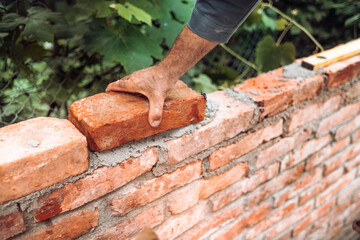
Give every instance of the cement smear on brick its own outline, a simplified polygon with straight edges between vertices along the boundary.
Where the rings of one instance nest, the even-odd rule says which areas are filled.
[[[254,108],[258,107],[255,101],[252,96],[244,92],[237,92],[231,89],[226,89],[225,92],[227,95],[233,97],[238,100]]]
[[[282,74],[279,76],[289,79],[302,79],[309,78],[313,77],[318,74],[322,74],[324,70],[323,69],[323,68],[315,70],[309,70],[303,67],[302,67],[300,62],[295,62],[291,64],[283,67],[284,70]]]

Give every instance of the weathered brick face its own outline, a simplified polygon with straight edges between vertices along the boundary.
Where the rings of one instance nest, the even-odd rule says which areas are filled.
[[[150,128],[147,117],[149,107],[146,99],[138,95],[122,93],[101,93],[71,104],[69,121],[51,118],[35,118],[0,129],[0,239],[88,239],[96,240],[131,239],[150,227],[160,240],[233,239],[260,240],[317,239],[352,240],[360,237],[351,227],[353,220],[360,217],[360,57],[356,56],[324,68],[321,74],[315,73],[293,79],[283,76],[284,68],[277,69],[232,87],[234,91],[218,91],[207,95],[209,117],[206,122],[153,137],[147,137],[160,132],[201,121],[205,115],[205,98],[179,82],[166,101],[163,122],[157,129]]]

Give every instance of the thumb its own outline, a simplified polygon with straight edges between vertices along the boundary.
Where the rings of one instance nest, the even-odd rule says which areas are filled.
[[[153,97],[149,98],[150,105],[150,109],[148,118],[150,125],[154,128],[159,126],[161,122],[163,113],[163,107],[165,99],[165,97],[163,96],[155,96],[157,97]]]

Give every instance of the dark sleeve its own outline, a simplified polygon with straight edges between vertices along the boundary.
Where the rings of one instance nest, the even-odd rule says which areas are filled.
[[[260,1],[258,0],[197,0],[190,19],[187,26],[196,34],[208,40],[223,43],[227,43],[231,36],[239,26],[248,16]]]

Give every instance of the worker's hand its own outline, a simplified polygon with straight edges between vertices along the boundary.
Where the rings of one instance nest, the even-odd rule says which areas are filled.
[[[157,65],[151,67],[137,71],[121,79],[109,84],[106,89],[106,92],[113,91],[121,91],[126,92],[139,93],[147,97],[149,101],[150,105],[150,109],[148,118],[149,122],[152,127],[156,127],[160,124],[162,117],[164,101],[168,93],[176,83],[177,79],[172,79],[170,78],[167,70],[163,69]]]

